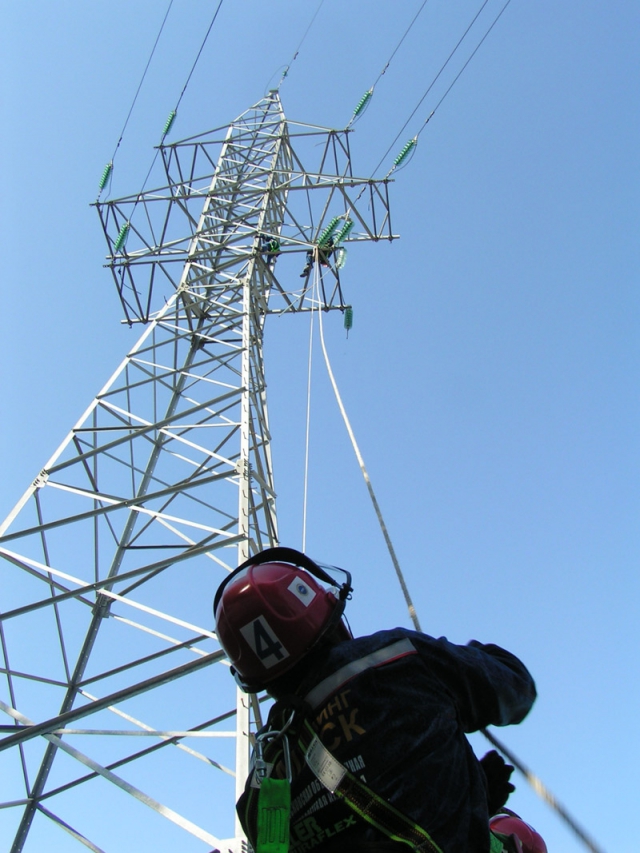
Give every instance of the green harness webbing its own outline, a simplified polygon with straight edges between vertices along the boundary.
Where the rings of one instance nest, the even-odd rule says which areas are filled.
[[[306,719],[300,735],[299,744],[305,756],[306,762],[316,777],[327,790],[343,799],[347,805],[363,819],[384,834],[390,840],[408,845],[411,849],[423,853],[442,853],[440,848],[425,830],[373,791],[345,768],[321,743],[309,722]]]
[[[288,779],[274,779],[266,777],[261,781],[258,800],[257,833],[256,853],[288,853],[289,847],[289,833],[291,802],[291,786]]]
[[[404,844],[417,853],[442,853],[441,849],[425,830],[377,794],[344,767],[320,741],[305,714],[298,735],[298,743],[307,764],[321,784],[329,791],[342,799],[351,810],[391,841]],[[289,780],[266,777],[261,780],[258,798],[258,807],[256,853],[288,853],[291,798],[291,789]],[[506,853],[512,849],[507,838],[490,832],[490,853]]]
[[[492,832],[490,832],[490,841],[491,845],[490,849],[490,853],[502,853],[505,849],[502,840],[496,835]]]

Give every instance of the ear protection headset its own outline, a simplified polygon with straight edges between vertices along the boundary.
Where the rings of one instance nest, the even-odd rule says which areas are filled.
[[[278,546],[266,549],[252,556],[231,572],[220,585],[215,595],[213,607],[214,617],[224,590],[227,586],[241,571],[250,566],[274,562],[285,562],[304,569],[321,581],[335,587],[335,580],[315,562],[301,552],[291,548]],[[341,618],[348,600],[353,589],[351,585],[351,575],[348,571],[331,565],[331,568],[343,573],[346,577],[346,581],[339,588],[337,611],[339,610],[335,623]]]

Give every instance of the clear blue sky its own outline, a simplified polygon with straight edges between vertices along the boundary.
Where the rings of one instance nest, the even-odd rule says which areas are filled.
[[[538,682],[539,700],[525,724],[499,735],[546,783],[608,853],[636,851],[640,620],[638,597],[638,68],[640,10],[635,2],[514,0],[423,133],[416,153],[391,190],[395,242],[351,250],[342,283],[354,309],[354,327],[347,341],[338,316],[326,320],[334,369],[425,631],[459,642],[473,638],[506,646],[524,659]],[[4,5],[0,49],[3,132],[0,141],[0,224],[3,325],[0,347],[2,413],[0,515],[4,517],[136,339],[136,333],[120,325],[120,303],[103,261],[105,250],[96,212],[90,209],[104,164],[110,159],[167,4],[142,0],[25,2]],[[314,371],[308,548],[312,555],[350,568],[357,588],[349,613],[356,633],[410,623],[387,554],[320,362]],[[179,112],[172,139],[226,123],[260,98],[292,55],[318,4],[288,0],[226,0]],[[378,75],[420,3],[326,0],[281,92],[287,116],[339,128]],[[480,6],[480,0],[430,1],[384,76],[352,139],[354,173],[368,177]],[[216,4],[199,0],[176,0],[116,161],[114,196],[139,189],[166,118],[176,102]],[[307,333],[303,317],[268,324],[267,362],[282,540],[300,546]],[[585,849],[520,779],[512,804],[543,833],[551,853],[577,853]],[[398,141],[394,154],[416,133],[501,7],[503,0],[490,0],[467,49],[461,50]],[[50,850],[76,849],[58,832]]]

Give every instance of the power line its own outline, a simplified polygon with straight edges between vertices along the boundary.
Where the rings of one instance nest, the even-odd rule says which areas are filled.
[[[483,37],[462,67],[452,82],[438,102],[433,110],[416,135],[419,136],[442,103],[473,58],[502,15],[511,1],[507,0],[504,5]]]
[[[431,119],[435,114],[490,33],[512,0],[506,0],[504,5],[475,48],[465,62],[460,70],[426,119],[418,132],[403,148],[394,161],[393,165],[387,174],[387,178],[402,162],[407,160],[408,155],[415,150],[419,137]],[[478,16],[489,0],[485,0],[482,7],[472,22],[445,64],[438,73],[405,124],[383,156],[372,174],[377,170],[411,119],[441,73],[451,57],[455,52]]]
[[[375,88],[375,86],[386,72],[389,67],[391,62],[410,31],[414,25],[417,19],[425,7],[428,0],[424,0],[411,22],[392,53],[389,59],[378,76],[378,77],[374,83],[372,88]]]
[[[220,0],[209,26],[193,64],[182,90],[173,112],[176,114],[179,106],[188,86],[207,41],[224,0]]]
[[[453,49],[425,91],[415,107],[387,149],[374,169],[372,175],[376,173],[380,166],[394,146],[432,89],[435,84],[447,67],[489,1],[490,0],[483,0],[482,4]],[[463,68],[468,64],[469,59]],[[486,38],[487,33],[482,41]]]
[[[295,50],[291,59],[286,66],[275,90],[279,90],[286,77],[287,77],[292,64],[297,59],[299,52],[321,9],[325,0],[321,0],[312,18]]]
[[[351,126],[357,118],[361,116],[372,97],[376,86],[389,67],[393,59],[429,0],[424,0],[416,13],[393,51],[372,85],[362,98],[356,107],[352,116],[346,128]]]
[[[160,151],[160,147],[169,133],[177,115],[179,106],[185,94],[190,81],[213,27],[224,0],[220,0],[193,63],[181,92],[174,108],[170,113],[163,130],[159,145],[156,150],[148,171],[143,182],[138,198],[142,196]],[[132,216],[138,203],[136,200],[132,210]]]
[[[102,191],[108,182],[111,175],[115,158],[121,143],[140,92],[145,79],[166,22],[172,7],[174,0],[170,0],[161,25],[153,46],[126,118],[110,162],[106,166],[100,182],[98,197],[99,198]]]

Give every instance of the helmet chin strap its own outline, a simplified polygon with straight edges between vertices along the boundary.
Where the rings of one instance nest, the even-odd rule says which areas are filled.
[[[250,683],[243,680],[239,672],[231,665],[230,670],[232,675],[238,687],[245,693],[259,693],[266,687],[262,684],[258,685],[257,683]]]

